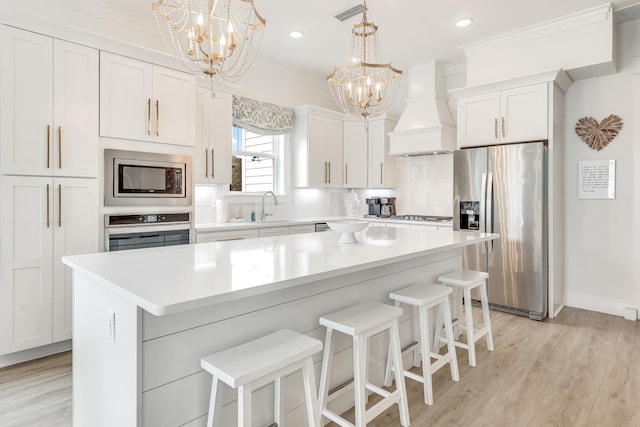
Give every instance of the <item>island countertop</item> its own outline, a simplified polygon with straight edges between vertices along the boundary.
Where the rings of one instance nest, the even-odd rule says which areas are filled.
[[[326,232],[207,243],[70,256],[63,257],[63,263],[75,270],[91,276],[112,291],[126,298],[153,315],[163,316],[269,292],[396,262],[499,238],[497,234],[372,226],[356,235],[359,241],[354,244],[338,244],[339,232]]]

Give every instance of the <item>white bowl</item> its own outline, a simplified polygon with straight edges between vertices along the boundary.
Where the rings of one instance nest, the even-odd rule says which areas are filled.
[[[359,232],[364,230],[368,227],[369,223],[367,222],[352,220],[346,220],[342,221],[327,222],[328,227],[335,231],[342,233],[338,243],[358,243],[354,233]]]

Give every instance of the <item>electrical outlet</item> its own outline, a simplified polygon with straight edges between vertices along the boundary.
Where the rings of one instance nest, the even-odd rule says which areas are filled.
[[[115,325],[116,327],[115,318],[115,314],[112,310],[108,310],[108,321],[107,319],[108,327],[108,332],[109,336],[114,343],[115,341]]]

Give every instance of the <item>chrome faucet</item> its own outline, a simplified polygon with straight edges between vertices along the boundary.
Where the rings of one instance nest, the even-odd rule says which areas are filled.
[[[262,199],[262,200],[261,221],[265,221],[265,220],[267,216],[271,216],[274,214],[269,214],[265,212],[265,197],[270,194],[273,196],[274,200],[274,206],[278,206],[278,202],[275,194],[271,191],[268,191],[263,194]]]

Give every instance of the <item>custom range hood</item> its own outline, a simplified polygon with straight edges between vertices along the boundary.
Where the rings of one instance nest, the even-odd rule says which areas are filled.
[[[390,139],[390,154],[407,156],[453,152],[456,148],[456,128],[447,104],[445,92],[445,80],[442,66],[436,61],[412,67],[408,71],[408,97],[405,108],[393,132],[389,133]]]

